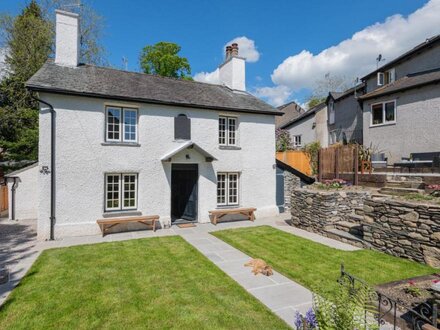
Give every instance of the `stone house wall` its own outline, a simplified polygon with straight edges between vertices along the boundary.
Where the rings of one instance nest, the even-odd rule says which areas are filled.
[[[440,267],[440,206],[415,204],[401,201],[389,200],[375,200],[369,199],[364,202],[364,225],[363,223],[364,239],[374,248],[392,255],[408,258],[436,267]]]

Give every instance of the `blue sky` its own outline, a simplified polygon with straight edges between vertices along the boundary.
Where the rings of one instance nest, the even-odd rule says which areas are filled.
[[[246,47],[254,55],[252,61],[247,63],[247,90],[276,105],[291,100],[303,102],[318,79],[322,79],[326,72],[349,79],[366,73],[375,66],[375,59],[379,51],[389,60],[428,37],[439,33],[440,0],[384,0],[354,1],[340,0],[336,1],[322,0],[295,1],[291,0],[273,1],[250,1],[164,0],[158,1],[84,0],[105,18],[103,43],[107,51],[109,61],[113,66],[122,68],[122,57],[128,58],[128,68],[135,71],[139,70],[139,53],[143,46],[161,41],[172,41],[182,46],[181,54],[189,59],[193,76],[199,72],[198,79],[215,83],[207,73],[213,72],[223,59],[223,48],[226,43],[238,37],[245,37]],[[0,12],[17,13],[27,0],[0,0]],[[437,17],[436,24],[431,22],[433,15]],[[374,39],[374,45],[367,44]],[[364,38],[367,42],[357,39]]]

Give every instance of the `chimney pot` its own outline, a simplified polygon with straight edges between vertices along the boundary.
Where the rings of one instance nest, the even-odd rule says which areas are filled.
[[[238,56],[238,49],[239,51],[238,45],[237,43],[233,43],[231,46],[232,50],[232,56]]]
[[[230,46],[226,46],[226,60],[227,60],[231,57],[232,53],[232,47]]]

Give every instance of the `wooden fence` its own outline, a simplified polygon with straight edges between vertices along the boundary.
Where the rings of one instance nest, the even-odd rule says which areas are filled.
[[[8,209],[8,189],[6,185],[0,185],[0,214]]]
[[[312,171],[310,164],[310,160],[308,156],[305,152],[297,150],[291,150],[283,152],[276,152],[276,158],[281,161],[288,165],[305,174],[311,177]]]
[[[324,179],[339,179],[341,175],[345,178],[349,177],[353,179],[352,183],[357,186],[358,182],[358,173],[359,165],[358,154],[359,150],[357,145],[346,145],[334,147],[324,148],[320,149],[319,155],[318,178],[320,182]]]

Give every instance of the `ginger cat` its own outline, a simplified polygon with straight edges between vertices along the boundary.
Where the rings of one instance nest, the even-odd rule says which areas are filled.
[[[273,273],[272,269],[264,260],[260,259],[252,259],[243,265],[246,267],[253,267],[252,271],[256,276],[259,272],[260,273],[264,275],[269,276],[273,275]]]

